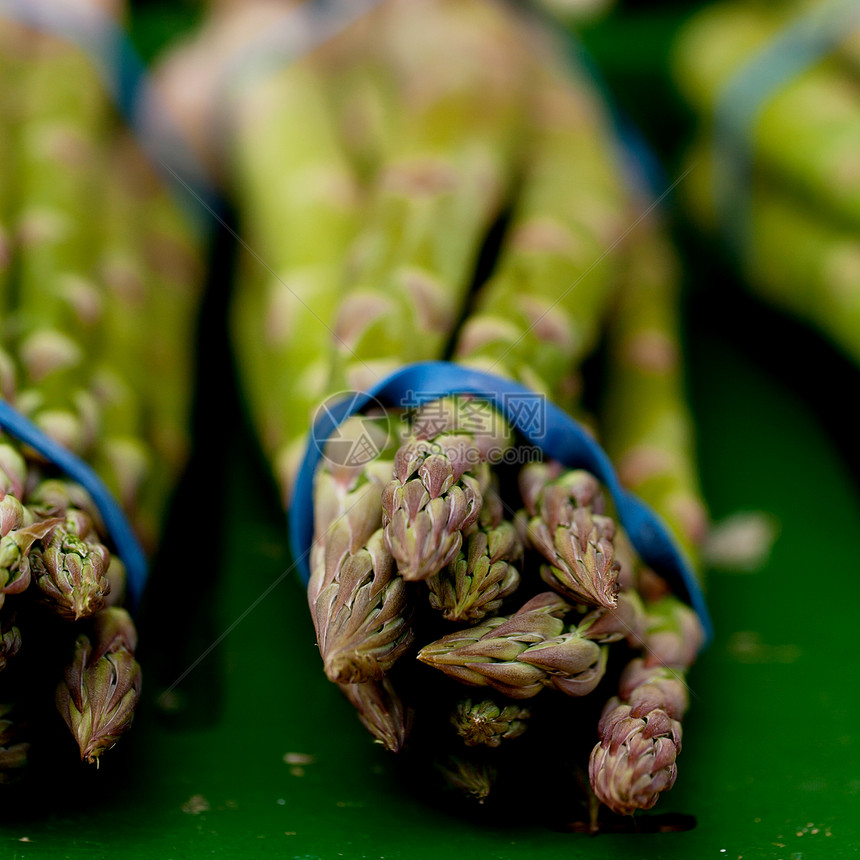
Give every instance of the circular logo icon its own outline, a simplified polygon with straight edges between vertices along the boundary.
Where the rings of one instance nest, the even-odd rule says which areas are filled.
[[[344,391],[332,395],[322,402],[315,412],[312,435],[313,441],[323,458],[334,466],[360,467],[376,459],[389,443],[390,423],[386,410],[377,399],[359,391]],[[351,414],[359,401],[363,404],[362,412]],[[338,425],[338,416],[349,415]]]

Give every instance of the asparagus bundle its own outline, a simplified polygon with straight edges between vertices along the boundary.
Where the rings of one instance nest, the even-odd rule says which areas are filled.
[[[860,85],[856,76],[859,17],[855,4],[807,2],[720,3],[699,14],[682,33],[675,54],[679,86],[701,117],[699,136],[691,155],[699,164],[685,185],[691,211],[706,229],[733,232],[733,250],[750,286],[764,298],[816,327],[856,361],[857,357],[858,295],[856,287],[860,253],[856,237],[860,216],[860,164],[856,142],[860,137]],[[740,83],[729,84],[733,75],[751,92],[763,92],[754,114],[740,95]],[[786,60],[794,74],[775,77],[776,85],[766,89],[759,84]],[[727,170],[743,178],[728,186]],[[798,60],[809,56],[806,66]]]
[[[26,417],[54,444],[93,468],[149,549],[153,548],[185,452],[189,401],[188,350],[200,272],[199,241],[184,223],[147,162],[128,137],[92,61],[79,48],[52,35],[0,18],[0,36],[16,36],[15,50],[3,53],[3,93],[18,92],[21,102],[0,117],[0,144],[3,148],[2,210],[8,263],[0,283],[4,410]],[[141,670],[135,659],[137,636],[131,616],[121,605],[139,602],[142,582],[137,560],[129,582],[110,523],[118,512],[108,512],[84,469],[79,483],[60,468],[49,444],[20,442],[17,430],[0,434],[0,700],[3,704],[0,782],[21,772],[31,746],[50,753],[66,722],[84,760],[95,764],[131,725],[140,690]],[[172,278],[175,291],[163,298]]]
[[[635,215],[613,154],[613,134],[589,85],[559,59],[558,45],[532,22],[491,1],[385,3],[356,28],[315,52],[260,75],[243,72],[223,57],[202,68],[203,45],[216,49],[229,32],[245,43],[265,15],[249,4],[214,13],[197,38],[166,62],[161,80],[174,104],[182,102],[183,79],[212,77],[212,65],[234,75],[226,90],[241,96],[219,116],[224,136],[217,164],[234,189],[250,253],[239,275],[233,309],[235,352],[258,433],[285,498],[306,505],[311,497],[293,497],[297,467],[313,404],[371,385],[402,364],[452,354],[459,364],[527,384],[536,398],[575,407],[580,387],[579,364],[593,350],[628,264],[609,254]],[[354,706],[369,733],[389,750],[431,760],[443,780],[482,801],[495,795],[494,784],[534,760],[526,751],[543,738],[586,762],[588,753],[571,733],[529,728],[582,713],[589,747],[597,736],[597,694],[644,643],[646,613],[637,591],[638,569],[598,480],[550,462],[539,481],[523,465],[533,453],[489,396],[425,389],[417,400],[380,405],[341,424],[336,434],[313,440],[322,453],[313,482],[313,539],[294,560],[309,567],[308,597],[324,670]],[[500,215],[508,220],[490,279],[471,295],[483,241]],[[358,141],[348,135],[357,120],[339,87],[353,68],[369,90]],[[198,118],[197,133],[215,120]],[[555,575],[566,563],[568,582]]]

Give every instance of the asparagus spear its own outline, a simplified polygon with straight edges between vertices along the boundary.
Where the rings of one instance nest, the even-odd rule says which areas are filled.
[[[66,519],[51,532],[50,539],[44,538],[30,555],[31,576],[41,593],[41,600],[48,604],[60,617],[76,621],[94,614],[103,608],[111,585],[106,573],[111,562],[109,550],[97,540],[91,520],[84,512],[73,509],[66,512]]]
[[[11,305],[9,291],[13,241],[13,224],[15,213],[16,193],[14,172],[10,167],[17,144],[17,119],[20,108],[18,88],[14,84],[16,78],[23,70],[21,43],[22,34],[19,28],[6,18],[0,18],[0,113],[3,117],[0,127],[0,314],[6,319]],[[0,388],[1,395],[7,398],[7,390],[5,385]],[[9,361],[4,354],[2,360]]]
[[[145,406],[144,393],[149,386],[148,377],[154,371],[140,359],[150,350],[149,341],[159,335],[141,321],[147,318],[148,274],[143,257],[145,236],[142,195],[135,187],[141,180],[134,175],[140,171],[139,157],[130,138],[120,132],[114,136],[105,162],[109,178],[104,190],[101,246],[96,254],[95,268],[99,277],[102,317],[98,347],[94,352],[93,390],[100,408],[101,430],[94,455],[95,467],[128,514],[133,517],[137,510],[141,488],[153,466],[149,446],[143,441]],[[170,387],[166,379],[159,379],[158,385]]]
[[[589,778],[596,797],[618,814],[632,814],[635,810],[653,808],[661,793],[672,787],[677,776],[676,759],[681,747],[681,719],[690,703],[684,677],[702,642],[703,634],[694,612],[671,595],[648,607],[650,627],[645,637],[646,657],[633,660],[625,670],[619,682],[619,695],[607,703],[598,727],[601,739],[592,752],[589,765]]]
[[[98,167],[107,115],[107,102],[96,70],[78,48],[43,33],[30,33],[30,60],[22,83],[24,110],[15,154],[18,183],[18,231],[17,304],[15,310],[15,335],[29,400],[22,399],[37,424],[77,454],[87,452],[96,436],[97,411],[84,379],[86,355],[92,345],[100,311],[97,289],[92,281],[96,235],[88,211],[100,193],[101,176]]]
[[[513,523],[502,519],[500,499],[496,515],[486,517],[488,506],[485,493],[479,524],[476,529],[468,538],[454,560],[437,574],[426,579],[431,607],[440,611],[448,621],[457,622],[478,621],[498,610],[503,600],[515,591],[520,581],[520,573],[514,565],[522,556],[523,547]]]
[[[378,682],[372,681],[355,684],[339,684],[340,688],[350,703],[354,706],[363,725],[387,750],[397,753],[402,749],[410,732],[414,715],[411,709],[405,706],[388,677]]]
[[[436,761],[435,766],[448,786],[482,804],[486,801],[497,779],[498,775],[496,768],[484,761],[473,760],[461,755],[451,755]]]
[[[614,558],[615,521],[602,514],[605,507],[598,483],[593,476],[583,470],[568,470],[555,480],[551,479],[552,469],[542,463],[525,467],[520,478],[525,503],[531,517],[527,527],[527,540],[550,564],[541,567],[541,576],[547,584],[570,598],[592,605],[615,608],[620,564]]]
[[[300,62],[268,80],[257,83],[243,101],[234,132],[235,185],[244,219],[243,226],[250,247],[264,262],[249,256],[244,259],[232,314],[234,342],[245,387],[264,449],[273,463],[285,498],[315,409],[326,394],[331,361],[326,349],[342,282],[342,252],[358,228],[360,198],[349,163],[337,139],[322,83]]]
[[[101,611],[95,617],[91,634],[80,634],[76,641],[74,659],[66,669],[64,681],[56,689],[56,705],[78,744],[82,760],[95,764],[103,752],[112,747],[123,733],[130,728],[140,691],[141,681],[140,667],[134,659],[137,635],[129,615],[125,610],[113,607]]]
[[[588,630],[579,631],[575,625],[566,630],[561,617],[571,610],[571,606],[550,591],[530,600],[510,618],[498,617],[485,620],[478,627],[452,633],[423,648],[417,658],[464,683],[476,686],[490,686],[512,699],[531,698],[548,685],[572,696],[582,696],[591,692],[603,676],[606,666],[606,650],[588,638]]]
[[[525,147],[524,182],[493,277],[479,290],[474,309],[463,327],[455,351],[455,359],[519,381],[561,405],[571,405],[579,387],[574,375],[580,361],[595,345],[600,326],[617,281],[617,261],[608,253],[623,232],[627,210],[626,197],[611,150],[605,118],[583,79],[570,80],[571,70],[546,65],[539,70],[528,118],[530,136]]]
[[[316,479],[315,506],[315,538],[311,556],[311,576],[308,586],[308,598],[315,624],[320,651],[328,678],[341,684],[359,684],[381,680],[413,642],[405,585],[383,540],[381,498],[382,488],[392,470],[391,462],[383,457],[361,465],[340,465],[331,458],[325,459]],[[357,439],[374,432],[388,435],[388,419],[374,425],[364,418],[354,418],[343,425],[337,442],[341,444],[352,435]],[[384,446],[385,440],[380,437],[374,445],[376,450]]]
[[[381,157],[383,165],[375,183],[367,223],[355,243],[347,292],[340,305],[336,330],[338,363],[331,384],[362,389],[403,363],[440,356],[461,309],[483,235],[498,213],[511,183],[529,66],[511,19],[492,4],[470,1],[461,3],[389,4],[389,15],[381,21],[379,47],[393,79],[397,81],[395,120]],[[447,62],[439,64],[438,45],[445,43]]]
[[[25,591],[31,582],[31,567],[30,552],[36,542],[48,538],[62,522],[58,517],[24,526],[13,528],[0,539],[0,609],[4,605],[6,595],[19,594]]]
[[[692,421],[686,399],[681,358],[678,270],[676,259],[658,222],[649,218],[641,221],[629,238],[630,253],[621,289],[608,332],[609,358],[601,417],[601,433],[605,448],[617,467],[621,480],[664,518],[688,558],[695,562],[698,544],[704,537],[707,519],[698,481]]]
[[[462,545],[463,537],[479,519],[485,491],[490,480],[487,456],[491,451],[501,453],[510,446],[511,440],[507,426],[501,417],[485,410],[474,413],[469,399],[451,398],[426,404],[417,410],[413,423],[413,434],[398,450],[394,460],[394,478],[386,485],[382,498],[384,533],[387,546],[397,562],[399,573],[407,580],[420,580],[433,576],[455,559]]]

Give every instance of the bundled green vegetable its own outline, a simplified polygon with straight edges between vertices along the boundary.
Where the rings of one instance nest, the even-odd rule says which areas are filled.
[[[860,14],[855,3],[818,0],[779,3],[721,2],[701,12],[682,32],[676,49],[676,78],[681,89],[701,118],[698,139],[690,156],[698,165],[685,184],[690,209],[704,228],[726,236],[750,286],[768,301],[814,326],[856,361],[860,320],[860,244],[857,239],[860,214],[860,81],[857,76]]]
[[[293,50],[290,63],[236,64],[235,57],[257,56],[247,32],[279,24],[265,3],[217,9],[195,38],[167,60],[161,76],[169,101],[182,105],[190,78],[201,84],[211,115],[189,117],[189,136],[198,139],[217,113],[223,134],[218,152],[207,150],[235,193],[246,254],[236,286],[233,310],[234,346],[248,404],[271,467],[296,517],[311,498],[292,496],[311,421],[352,390],[365,390],[402,365],[452,355],[457,364],[527,385],[531,394],[536,437],[547,401],[580,410],[581,363],[595,348],[613,309],[622,318],[620,376],[652,370],[626,342],[628,332],[655,327],[665,349],[678,350],[676,292],[656,275],[632,289],[664,251],[658,226],[643,227],[636,242],[621,243],[639,210],[615,159],[616,141],[599,99],[543,27],[489,0],[390,1],[307,56]],[[374,739],[477,801],[490,803],[521,778],[555,784],[560,773],[529,769],[560,757],[584,774],[594,742],[604,743],[599,704],[613,696],[624,664],[647,652],[659,578],[638,560],[597,477],[544,460],[494,398],[431,387],[416,399],[372,407],[313,443],[323,452],[313,481],[313,538],[294,560],[309,571],[308,597],[324,672],[340,688]],[[654,403],[638,400],[635,383],[622,383],[613,407],[631,427],[617,440],[620,453],[661,447],[675,453],[650,500],[675,527],[699,504],[678,363],[653,383]],[[648,806],[672,780],[654,777],[647,790],[636,790],[650,749],[630,744],[593,764],[592,786],[602,802],[621,813]],[[694,654],[703,638],[695,613],[686,608],[685,644]],[[225,104],[205,82],[229,78]],[[558,729],[572,720],[589,727],[580,737]],[[690,548],[700,532],[693,528],[678,536]],[[502,236],[498,247],[481,249],[488,237]],[[641,321],[649,297],[660,306]],[[636,690],[618,690],[625,704]],[[614,800],[629,788],[627,806]]]
[[[58,37],[0,18],[3,45],[0,87],[9,106],[0,117],[0,216],[3,265],[0,276],[2,400],[51,439],[94,469],[149,550],[156,544],[171,492],[187,452],[190,350],[201,270],[199,242],[119,119],[91,58]],[[141,569],[129,584],[104,513],[84,486],[75,482],[48,456],[4,431],[0,441],[0,692],[3,716],[0,745],[0,782],[23,769],[30,746],[50,748],[65,721],[84,759],[95,764],[131,725],[141,686],[141,669],[135,659],[137,636],[132,618],[123,605],[139,597]]]

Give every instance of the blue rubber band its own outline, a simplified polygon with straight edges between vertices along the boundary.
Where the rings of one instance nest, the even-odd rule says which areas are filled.
[[[744,64],[725,86],[716,105],[713,151],[713,192],[719,223],[736,253],[745,256],[751,231],[750,194],[756,120],[768,101],[780,88],[827,56],[852,28],[860,24],[860,2],[856,0],[831,0],[792,21],[768,44]]]
[[[306,585],[310,576],[308,556],[313,539],[313,486],[316,469],[322,456],[319,440],[326,439],[349,417],[376,401],[395,406],[406,403],[417,406],[449,394],[477,395],[491,401],[526,441],[541,449],[546,457],[556,460],[570,468],[583,468],[595,475],[609,491],[621,523],[641,558],[672,585],[697,613],[705,632],[707,643],[712,637],[713,629],[701,586],[691,566],[664,523],[654,511],[622,486],[608,455],[578,422],[552,403],[544,401],[542,426],[530,426],[518,405],[526,398],[534,399],[536,394],[518,383],[481,371],[447,362],[429,361],[406,366],[391,374],[367,391],[348,398],[322,413],[312,429],[298,475],[289,511],[289,535],[293,559]]]
[[[139,607],[148,575],[148,564],[144,553],[126,517],[108,489],[91,467],[66,449],[56,443],[5,401],[0,400],[0,427],[19,441],[33,449],[86,491],[97,508],[116,552],[125,565],[131,608],[136,611]]]

